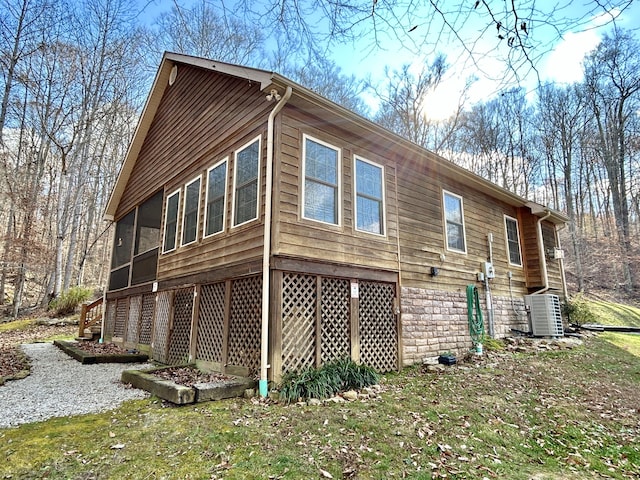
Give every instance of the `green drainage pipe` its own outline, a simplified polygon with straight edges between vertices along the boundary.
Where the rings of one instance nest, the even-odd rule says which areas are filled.
[[[468,321],[470,334],[476,353],[482,353],[482,346],[485,336],[485,332],[481,307],[480,309],[480,304],[478,290],[476,286],[472,284],[468,285],[466,290],[467,296]]]

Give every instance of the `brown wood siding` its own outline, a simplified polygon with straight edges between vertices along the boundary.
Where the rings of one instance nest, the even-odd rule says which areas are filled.
[[[176,82],[168,88],[155,116],[118,208],[117,216],[122,215],[159,188],[164,188],[165,197],[182,187],[179,209],[181,220],[184,198],[184,184],[201,175],[201,189],[197,242],[181,247],[181,221],[178,225],[176,250],[167,254],[161,254],[158,263],[158,281],[189,276],[226,265],[255,260],[262,254],[264,184],[266,121],[273,104],[266,101],[258,86],[245,81],[181,65]],[[232,228],[234,152],[259,136],[261,140],[260,200],[257,220]],[[207,169],[228,156],[227,173],[228,191],[224,232],[203,240]]]
[[[178,177],[185,180],[194,176],[201,168],[205,168],[213,155],[235,145],[239,136],[265,122],[272,104],[266,102],[257,85],[241,80],[187,66],[180,65],[176,82],[167,89],[148,132],[117,210],[116,219],[128,212],[152,193],[168,185],[175,185]]]
[[[538,244],[537,227],[538,217],[529,212],[524,212],[524,209],[521,209],[522,226],[521,235],[523,246],[523,254],[526,270],[526,280],[528,288],[536,289],[542,287],[543,283]]]
[[[453,291],[461,291],[469,284],[477,284],[477,275],[482,269],[482,265],[489,257],[488,233],[493,234],[492,253],[496,276],[491,282],[492,292],[496,295],[510,295],[508,271],[512,273],[511,290],[516,295],[526,294],[525,268],[509,264],[505,231],[504,214],[518,219],[518,209],[501,201],[494,199],[455,180],[442,176],[437,165],[427,157],[420,159],[411,158],[402,159],[399,152],[398,169],[398,197],[400,228],[400,242],[402,281],[403,287],[411,287]],[[443,190],[462,197],[463,205],[466,247],[466,254],[448,250],[444,233]],[[430,276],[431,266],[438,269],[438,276]],[[521,230],[523,225],[519,222]]]
[[[279,256],[314,260],[394,271],[398,269],[395,176],[394,165],[368,142],[340,128],[338,121],[332,122],[329,112],[321,112],[328,117],[323,121],[294,107],[286,106],[280,128],[281,146],[275,172],[277,183],[275,190],[277,206],[274,210],[274,233],[273,254]],[[341,157],[341,180],[340,226],[329,225],[302,218],[301,206],[302,176],[302,143],[304,134],[340,149]],[[354,223],[353,198],[353,170],[354,154],[384,167],[385,209],[385,235],[380,236],[357,231]]]

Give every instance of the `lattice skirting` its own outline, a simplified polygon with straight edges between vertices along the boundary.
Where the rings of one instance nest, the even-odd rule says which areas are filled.
[[[165,364],[178,364],[199,360],[234,370],[241,369],[251,375],[256,375],[260,367],[262,298],[262,276],[252,276],[210,284],[140,295],[108,301],[106,307],[105,336],[124,343],[149,346],[152,359]],[[336,359],[350,357],[383,372],[398,369],[399,347],[397,319],[395,311],[396,284],[295,273],[276,272],[275,278],[282,279],[273,286],[281,301],[271,325],[273,329],[269,354],[278,368],[275,376],[313,366],[318,366]],[[358,284],[359,295],[352,297],[352,282]]]
[[[281,350],[282,374],[313,366],[318,366],[338,358],[351,357],[373,367],[380,372],[398,369],[398,333],[397,318],[394,311],[395,284],[387,283],[359,281],[359,296],[351,299],[351,281],[343,278],[323,277],[297,273],[283,273],[281,289]]]

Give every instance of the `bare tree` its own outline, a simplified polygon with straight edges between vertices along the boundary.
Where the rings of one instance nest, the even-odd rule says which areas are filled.
[[[597,146],[599,155],[606,170],[607,178],[611,194],[619,243],[623,256],[623,272],[625,289],[630,292],[634,286],[634,280],[629,262],[625,260],[631,253],[629,202],[628,190],[629,186],[628,172],[629,148],[628,139],[633,118],[640,107],[640,59],[637,54],[640,49],[640,43],[628,32],[615,29],[612,35],[605,35],[601,43],[585,60],[585,82],[590,106],[597,131]]]
[[[537,122],[539,135],[547,162],[547,174],[550,184],[555,186],[556,195],[561,191],[566,211],[569,218],[569,233],[574,256],[578,289],[580,292],[584,291],[584,278],[582,260],[581,232],[579,231],[578,218],[575,204],[583,204],[576,196],[580,185],[579,152],[581,136],[584,131],[585,123],[585,99],[577,85],[573,85],[565,87],[556,86],[552,84],[545,84],[538,91],[538,101]],[[559,188],[557,185],[558,179],[562,182]]]
[[[369,43],[370,53],[399,43],[416,54],[425,57],[433,56],[445,46],[462,52],[456,63],[467,62],[477,70],[484,68],[482,59],[489,55],[504,66],[504,71],[484,70],[482,74],[507,81],[518,80],[532,71],[536,73],[540,60],[566,32],[593,29],[593,17],[601,17],[601,26],[613,23],[623,11],[628,8],[633,0],[586,0],[576,15],[576,5],[571,2],[560,3],[537,0],[512,1],[480,0],[460,0],[456,1],[424,0],[406,2],[394,0],[384,2],[365,0],[301,0],[293,2],[240,0],[229,4],[225,3],[221,15],[227,18],[242,18],[248,24],[261,26],[267,37],[275,35],[278,31],[285,31],[289,43],[298,47],[307,46],[313,50],[320,52],[333,45],[357,40]]]
[[[160,48],[186,54],[241,64],[251,63],[263,45],[264,37],[261,29],[256,23],[247,22],[233,16],[220,14],[212,4],[203,0],[199,0],[188,7],[182,6],[176,2],[170,11],[161,15],[156,24],[154,29],[156,33],[152,39],[155,49]]]
[[[380,105],[374,119],[377,123],[417,144],[430,149],[440,154],[458,125],[458,120],[462,111],[465,92],[461,93],[457,103],[457,108],[451,115],[449,121],[435,120],[430,117],[429,112],[432,107],[428,99],[435,91],[441,83],[448,68],[445,55],[437,55],[430,65],[426,65],[416,74],[412,73],[410,65],[405,65],[398,71],[391,72],[386,69],[387,78],[383,89],[372,87],[380,101]]]

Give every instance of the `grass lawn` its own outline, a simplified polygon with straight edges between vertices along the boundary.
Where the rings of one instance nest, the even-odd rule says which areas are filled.
[[[126,403],[122,408],[107,413],[63,418],[0,430],[0,478],[95,479],[311,479],[315,478],[376,479],[401,478],[533,479],[640,478],[640,352],[635,338],[629,343],[623,335],[607,334],[587,339],[584,345],[573,349],[491,352],[480,361],[431,373],[419,366],[383,377],[383,392],[376,398],[350,403],[329,403],[319,406],[268,404],[255,400],[237,399],[173,408],[156,399]]]
[[[597,323],[604,325],[631,326],[636,327],[640,327],[640,309],[633,306],[608,302],[602,301],[590,301],[589,304],[590,308],[597,318]]]

